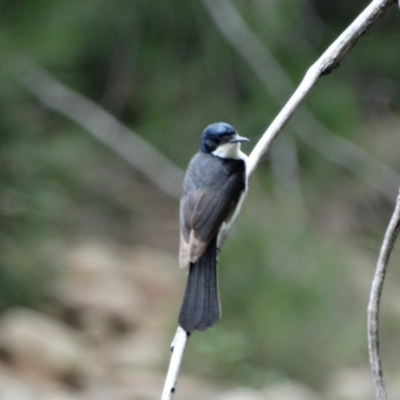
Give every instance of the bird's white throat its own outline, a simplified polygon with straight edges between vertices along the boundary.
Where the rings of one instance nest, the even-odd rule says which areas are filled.
[[[240,149],[240,144],[241,143],[238,142],[234,143],[226,143],[221,145],[217,147],[217,149],[212,152],[212,154],[221,158],[236,159],[246,159],[247,157]]]

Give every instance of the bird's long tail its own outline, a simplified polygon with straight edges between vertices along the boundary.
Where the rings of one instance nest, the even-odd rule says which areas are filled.
[[[190,267],[186,290],[180,312],[179,319],[179,324],[185,331],[190,332],[196,330],[203,331],[213,326],[220,317],[220,307],[218,291],[217,272],[217,246],[216,248],[217,239],[215,238],[210,242],[205,251],[196,263],[190,263]]]

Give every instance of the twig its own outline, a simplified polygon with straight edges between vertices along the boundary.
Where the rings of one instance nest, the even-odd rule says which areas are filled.
[[[171,347],[172,354],[169,367],[162,394],[161,400],[172,400],[176,389],[176,384],[181,362],[186,344],[186,343],[190,335],[179,326],[172,342]]]
[[[24,57],[20,57],[12,63],[18,68],[14,68],[14,74],[20,83],[45,106],[56,111],[70,119],[86,130],[99,141],[106,145],[123,159],[144,175],[165,193],[173,198],[179,199],[181,190],[181,183],[183,179],[183,172],[163,155],[150,145],[137,134],[131,130],[94,102],[86,98],[82,95],[68,88],[53,78],[50,74],[31,59]]]
[[[321,124],[317,120],[312,121],[299,119],[296,124],[296,132],[298,137],[311,148],[323,155],[327,159],[348,170],[358,177],[372,188],[383,195],[392,204],[395,192],[395,188],[400,180],[400,175],[388,165],[377,160],[356,144],[344,138],[331,133]]]
[[[386,7],[393,3],[393,0],[373,0],[348,27],[328,48],[308,70],[301,83],[285,105],[269,126],[255,146],[249,157],[247,173],[250,176],[254,171],[264,154],[266,153],[273,141],[284,127],[297,108],[317,82],[320,77],[331,72],[334,68],[338,67],[340,62],[351,47],[355,44],[357,40],[374,21],[382,14]],[[204,3],[218,21],[223,12],[229,12],[229,18],[224,17],[238,22],[238,15],[230,8],[226,8],[227,2],[227,0],[218,0],[219,10],[212,6],[212,0],[203,0]],[[254,48],[260,50],[262,47],[258,40],[252,44],[257,43]],[[250,31],[246,32],[249,40],[253,40]],[[392,174],[390,179],[395,178]],[[282,75],[280,71],[276,73]],[[275,72],[279,70],[274,68]],[[221,8],[224,4],[225,8]]]
[[[400,228],[400,191],[396,201],[395,208],[386,231],[380,251],[372,284],[368,307],[368,342],[370,365],[376,389],[376,396],[378,400],[387,400],[387,395],[384,382],[382,366],[379,349],[379,309],[383,288],[384,281],[388,266],[389,259],[396,239]]]
[[[286,124],[297,108],[321,76],[330,73],[334,68],[338,67],[340,62],[348,51],[371,24],[381,15],[384,10],[394,0],[373,0],[367,7],[353,22],[332,44],[312,66],[310,67],[298,88],[265,132],[251,153],[249,158],[248,171],[249,176],[253,172],[263,156],[266,152],[273,141]]]
[[[365,151],[350,141],[336,135],[319,122],[305,106],[297,117],[296,124],[291,125],[291,130],[295,132],[300,139],[310,147],[324,155],[324,157],[357,175],[367,184],[384,195],[391,203],[393,199],[393,187],[396,187],[400,177],[393,169],[377,160]],[[270,51],[250,29],[231,0],[203,0],[203,4],[219,30],[225,39],[250,67],[261,81],[276,103],[280,104],[293,89],[293,85],[290,78]]]

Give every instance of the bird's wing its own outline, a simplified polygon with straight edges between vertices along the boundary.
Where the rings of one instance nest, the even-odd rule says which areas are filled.
[[[180,207],[181,229],[180,266],[185,266],[190,262],[195,262],[203,253],[208,244],[217,233],[221,225],[233,212],[243,189],[243,183],[232,176],[227,179],[222,185],[208,187],[202,190],[196,189],[185,191],[182,197]],[[225,199],[230,199],[229,203]]]

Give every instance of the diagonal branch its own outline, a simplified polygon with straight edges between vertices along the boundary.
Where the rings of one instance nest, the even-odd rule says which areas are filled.
[[[171,351],[172,353],[168,373],[166,378],[162,395],[160,400],[172,400],[174,394],[176,390],[176,385],[181,362],[182,360],[185,347],[190,334],[188,333],[179,326],[171,345]]]
[[[13,71],[18,81],[45,106],[60,113],[82,127],[94,137],[107,146],[128,163],[145,176],[165,193],[175,199],[179,199],[183,177],[183,172],[168,159],[134,132],[94,102],[65,86],[55,79],[44,69],[32,60],[23,56],[13,62],[19,67]]]
[[[392,0],[374,0],[367,7],[353,22],[331,45],[309,69],[306,74],[303,80],[289,100],[276,117],[260,139],[250,155],[249,160],[249,176],[253,172],[272,142],[287,123],[297,108],[317,82],[321,76],[329,73],[338,66],[340,62],[348,51],[365,31],[382,13],[386,7],[394,1]]]
[[[370,186],[381,193],[392,203],[393,197],[393,190],[400,178],[396,172],[386,165],[375,159],[365,151],[353,143],[336,135],[315,119],[311,112],[304,107],[291,129],[296,133],[301,140],[333,162],[351,171]],[[203,0],[204,6],[214,21],[216,26],[224,37],[250,67],[261,81],[277,103],[283,101],[288,93],[294,89],[290,78],[269,50],[249,28],[231,0]]]

